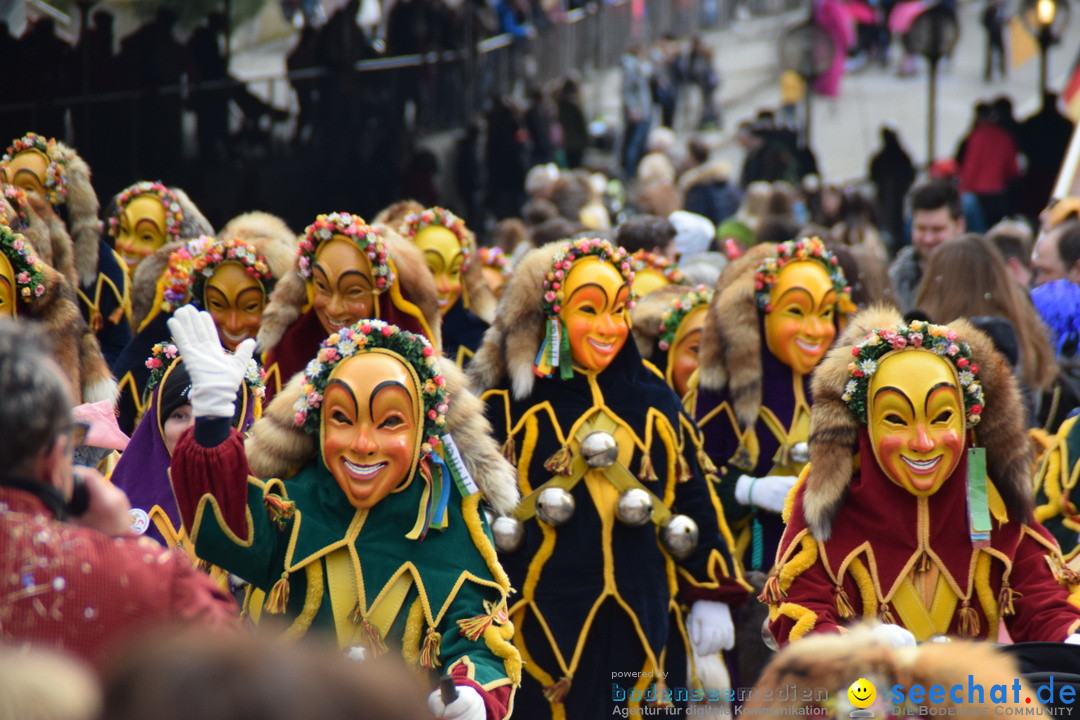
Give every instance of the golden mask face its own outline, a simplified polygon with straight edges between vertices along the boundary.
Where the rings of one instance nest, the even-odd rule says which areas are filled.
[[[602,371],[611,363],[626,342],[629,332],[629,322],[627,305],[630,295],[630,287],[613,265],[594,256],[586,256],[574,262],[567,274],[563,289],[564,300],[559,316],[565,326],[574,363],[588,371]]]
[[[8,257],[0,252],[0,317],[13,318],[17,315],[17,302],[18,294],[14,269]]]
[[[419,452],[422,407],[417,386],[410,370],[395,356],[379,352],[368,352],[345,359],[332,372],[324,394],[321,419],[321,436],[324,462],[351,504],[362,509],[373,507],[412,475]]]
[[[312,306],[325,332],[329,335],[362,319],[374,318],[378,316],[372,265],[368,256],[346,235],[336,234],[317,248],[312,266],[313,299]]]
[[[825,355],[836,335],[835,319],[837,295],[827,272],[821,265],[813,261],[794,261],[781,268],[770,294],[771,311],[765,315],[764,328],[767,349],[778,359],[799,375],[809,374]]]
[[[642,298],[654,291],[660,288],[665,287],[671,284],[661,271],[654,268],[645,268],[635,273],[632,288],[635,297]]]
[[[964,447],[964,407],[956,374],[948,361],[924,350],[905,350],[884,357],[870,381],[868,391],[868,431],[876,460],[886,476],[915,496],[928,497],[937,492],[959,463]]]
[[[486,283],[496,298],[501,299],[505,289],[506,279],[498,269],[486,266],[481,269],[482,275]]]
[[[203,301],[206,309],[214,319],[223,346],[232,353],[243,340],[256,337],[260,325],[266,296],[262,283],[256,278],[249,275],[239,263],[227,262],[216,268],[213,275],[207,282]]]
[[[6,168],[4,181],[25,191],[29,205],[38,215],[43,217],[52,210],[51,206],[48,201],[44,184],[47,174],[49,163],[48,157],[38,149],[23,150],[14,156]]]
[[[458,239],[450,230],[437,225],[423,228],[413,238],[415,244],[423,251],[428,267],[435,279],[437,288],[440,312],[443,316],[452,308],[462,293],[462,268],[465,257]]]
[[[130,274],[140,262],[165,244],[166,240],[166,209],[159,198],[152,194],[143,194],[132,199],[120,214],[119,226],[115,243],[116,249],[124,261]]]
[[[681,398],[687,392],[689,378],[698,367],[701,338],[707,312],[707,305],[702,305],[693,309],[685,316],[676,333],[675,339],[668,351],[668,361],[672,386]]]

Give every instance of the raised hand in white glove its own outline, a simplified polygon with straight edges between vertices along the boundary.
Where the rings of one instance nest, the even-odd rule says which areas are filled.
[[[706,600],[698,600],[693,603],[686,625],[689,638],[695,653],[701,657],[730,649],[734,646],[735,636],[734,626],[729,607],[726,603]]]
[[[1066,644],[1080,645],[1080,633],[1071,633],[1063,642]]]
[[[187,304],[177,310],[167,324],[179,349],[192,383],[190,396],[194,417],[232,417],[235,411],[235,399],[237,391],[244,377],[255,347],[255,339],[246,339],[237,348],[235,354],[230,355],[222,347],[212,316]]]
[[[736,501],[743,505],[750,505],[778,513],[782,512],[787,495],[797,481],[797,476],[768,476],[757,478],[746,475],[741,475],[736,482],[735,495]]]
[[[895,624],[882,624],[873,628],[871,632],[874,636],[888,643],[893,647],[915,646],[917,644],[914,635],[905,628]]]
[[[458,697],[448,705],[444,704],[441,695],[441,690],[436,690],[429,695],[428,702],[428,708],[436,717],[448,720],[485,720],[487,713],[483,699],[473,686],[460,685],[456,687]]]

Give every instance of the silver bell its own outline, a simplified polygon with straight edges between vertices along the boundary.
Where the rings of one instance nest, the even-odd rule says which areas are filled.
[[[538,518],[544,522],[554,526],[562,525],[569,520],[575,509],[575,502],[571,494],[562,488],[550,487],[542,490],[536,502],[536,511]]]
[[[522,523],[515,518],[508,516],[499,516],[490,524],[496,548],[503,552],[513,552],[519,548],[523,540],[524,530]]]
[[[791,461],[797,463],[805,463],[809,461],[810,457],[808,444],[805,442],[796,442],[791,448],[789,455]]]
[[[620,521],[632,527],[641,527],[650,521],[653,511],[653,499],[646,490],[639,488],[631,488],[620,495],[617,505],[617,516]]]
[[[699,537],[699,530],[695,521],[686,515],[676,514],[666,520],[661,529],[661,541],[666,550],[675,558],[680,560],[689,556],[697,546]]]
[[[610,433],[598,430],[589,433],[581,442],[580,451],[587,464],[593,468],[605,468],[611,465],[616,461],[618,454],[618,446],[614,438]]]

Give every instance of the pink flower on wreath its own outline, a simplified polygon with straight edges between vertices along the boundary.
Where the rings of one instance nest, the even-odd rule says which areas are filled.
[[[913,333],[909,335],[909,341],[912,347],[921,348],[923,345],[923,335],[920,333]]]

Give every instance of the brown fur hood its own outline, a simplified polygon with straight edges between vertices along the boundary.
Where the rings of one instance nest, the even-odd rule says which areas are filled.
[[[660,333],[660,327],[665,313],[672,307],[673,303],[692,289],[682,285],[668,285],[658,289],[638,300],[630,312],[632,332],[641,356],[646,359],[651,358],[656,349]]]
[[[395,275],[395,281],[420,309],[434,337],[429,338],[436,347],[441,347],[441,317],[439,313],[437,289],[420,250],[392,229],[384,225],[374,225],[386,244]],[[259,352],[266,352],[275,347],[287,329],[300,317],[302,308],[308,301],[306,280],[295,270],[298,257],[294,254],[292,269],[279,280],[264,311],[261,326],[257,337]]]
[[[844,500],[858,446],[859,423],[851,414],[841,396],[849,378],[847,368],[853,348],[873,330],[903,323],[896,309],[873,307],[850,317],[848,326],[815,371],[812,380],[813,406],[811,410],[810,447],[811,465],[804,497],[804,516],[813,536],[821,541],[830,537],[833,522]],[[975,427],[978,445],[985,448],[990,477],[1005,503],[1010,519],[1029,521],[1032,511],[1031,486],[1032,456],[1026,437],[1025,414],[1017,384],[1009,367],[987,336],[965,320],[959,319],[947,323],[970,348],[973,361],[978,367],[985,400],[980,423]]]
[[[176,195],[184,215],[180,228],[180,238],[196,238],[202,235],[214,236],[214,231],[211,224],[191,199],[186,192],[176,186],[170,186],[170,190]]]
[[[775,245],[757,245],[726,267],[717,282],[713,298],[708,309],[700,346],[699,386],[712,391],[727,389],[737,418],[741,427],[750,427],[757,421],[762,401],[761,338],[754,286],[754,276],[757,268],[768,256],[775,256]]]
[[[139,263],[135,269],[132,279],[132,318],[135,329],[139,330],[153,309],[157,290],[157,284],[162,275],[168,267],[170,255],[186,243],[188,239],[181,239],[167,243]]]
[[[402,226],[409,215],[422,213],[426,208],[419,201],[412,199],[403,199],[395,202],[381,210],[371,222],[375,224],[385,225],[397,229]]]
[[[485,417],[482,402],[468,390],[464,374],[451,360],[440,358],[440,371],[446,379],[450,400],[447,415],[447,430],[453,437],[467,468],[496,513],[507,514],[515,508],[519,500],[515,468],[504,458],[491,433],[491,427]],[[295,402],[299,397],[304,378],[302,373],[296,375],[270,402],[264,414],[254,425],[246,446],[249,464],[254,475],[261,478],[290,477],[311,460],[318,451],[316,438],[296,426],[293,419]]]
[[[66,206],[68,213],[67,228],[71,251],[78,282],[82,287],[95,283],[98,272],[99,256],[99,243],[102,227],[99,217],[100,204],[91,182],[91,171],[88,165],[74,149],[58,140],[56,146],[57,159],[67,164],[65,173],[67,194]],[[52,252],[53,257],[66,255],[67,249],[58,249],[57,244],[65,239],[54,234]]]
[[[238,238],[250,243],[266,260],[271,273],[278,281],[295,268],[297,255],[298,237],[280,217],[260,211],[254,211],[239,215],[228,222],[217,235],[219,240]]]
[[[470,363],[468,373],[472,389],[478,393],[502,385],[506,379],[510,378],[514,399],[522,399],[531,394],[535,381],[533,364],[543,339],[546,318],[541,304],[544,277],[553,264],[556,253],[565,246],[563,242],[553,242],[528,252],[516,266],[514,274],[507,283],[496,320],[485,334],[482,344]]]

